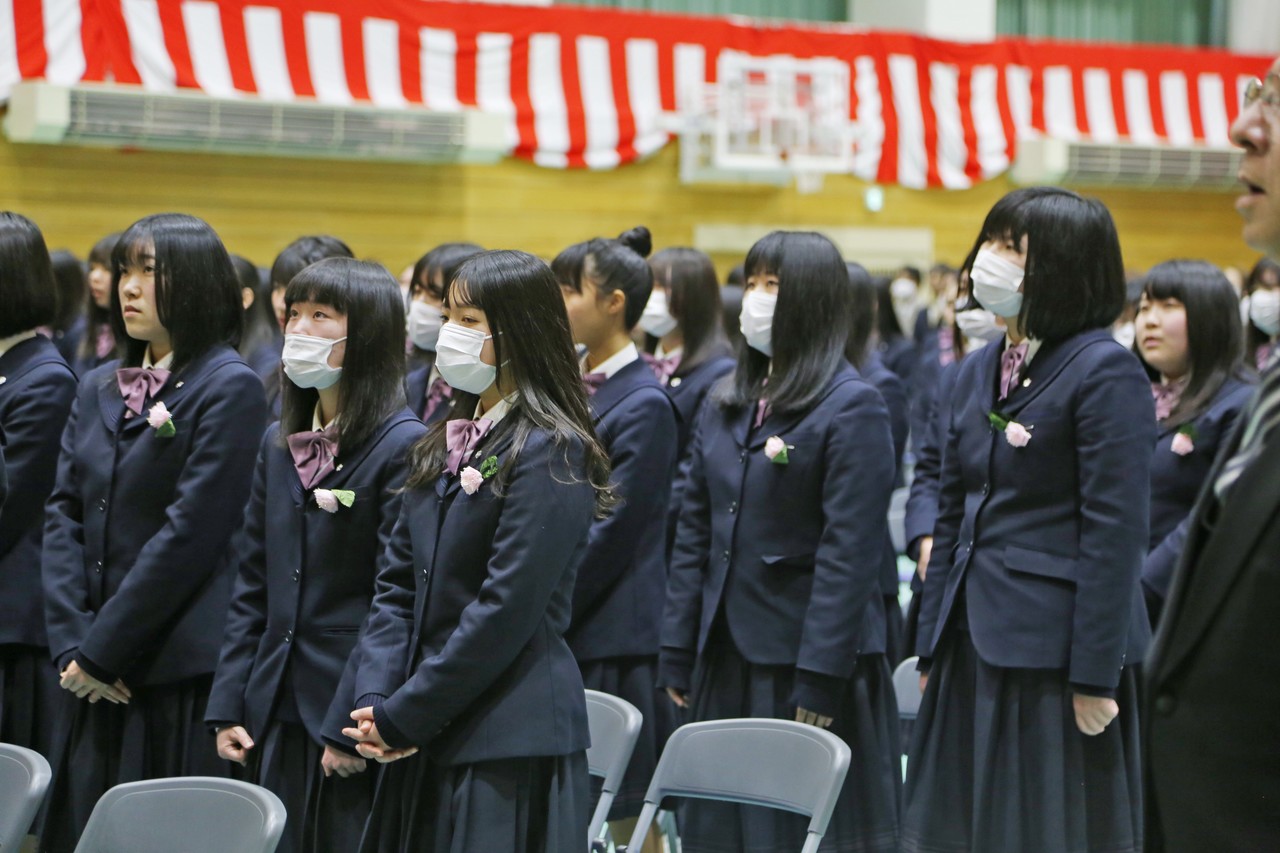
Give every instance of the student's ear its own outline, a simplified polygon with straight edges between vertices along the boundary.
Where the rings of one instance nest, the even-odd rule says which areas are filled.
[[[620,289],[616,289],[606,296],[604,307],[605,312],[611,316],[615,316],[623,314],[626,308],[626,294]]]

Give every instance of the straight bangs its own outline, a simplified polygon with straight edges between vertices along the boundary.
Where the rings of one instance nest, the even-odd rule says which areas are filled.
[[[582,293],[582,280],[585,262],[589,251],[590,242],[586,241],[571,245],[560,252],[553,260],[550,266],[553,276],[559,287],[569,289],[576,293]]]
[[[750,249],[743,264],[744,282],[746,278],[770,275],[781,276],[783,260],[783,247],[786,235],[791,232],[774,231],[757,241]]]

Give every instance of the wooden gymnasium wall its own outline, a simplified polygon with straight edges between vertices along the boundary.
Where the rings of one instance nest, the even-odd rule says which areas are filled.
[[[396,273],[437,242],[468,239],[489,247],[517,247],[549,258],[568,243],[597,235],[612,235],[641,222],[653,230],[657,247],[690,243],[698,223],[816,226],[932,227],[936,258],[955,263],[963,258],[987,210],[1011,185],[1000,179],[967,191],[917,191],[886,187],[883,210],[873,215],[862,204],[864,184],[851,177],[829,177],[821,193],[801,195],[791,188],[748,186],[685,186],[679,183],[676,146],[669,146],[649,161],[607,172],[549,170],[511,159],[495,166],[420,166],[366,162],[343,162],[12,144],[0,137],[0,208],[17,210],[39,223],[51,248],[67,247],[82,257],[99,237],[153,211],[183,211],[205,218],[220,232],[230,250],[268,267],[279,248],[301,234],[327,232],[347,240],[359,256],[382,261]],[[1169,257],[1198,257],[1246,269],[1257,257],[1243,245],[1231,194],[1103,190],[1092,191],[1111,208],[1119,226],[1127,267],[1139,271]],[[714,258],[722,273],[742,258],[720,253]]]

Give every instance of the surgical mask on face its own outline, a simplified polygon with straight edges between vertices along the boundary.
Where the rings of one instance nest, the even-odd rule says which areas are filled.
[[[440,309],[427,303],[419,301],[415,301],[410,304],[407,320],[407,329],[408,337],[415,347],[424,350],[434,351],[444,322]]]
[[[1004,337],[1006,333],[1005,327],[999,325],[996,315],[992,312],[982,308],[975,308],[955,313],[956,322],[963,336],[970,341],[993,342]]]
[[[894,280],[890,285],[890,293],[892,298],[895,303],[911,302],[916,298],[919,287],[915,281],[909,278],[903,277]]]
[[[285,375],[297,386],[302,388],[327,389],[341,378],[342,368],[329,366],[328,361],[334,346],[348,338],[333,339],[299,334],[285,334],[282,359]]]
[[[970,274],[974,296],[983,307],[1001,317],[1016,317],[1020,312],[1023,295],[1019,290],[1024,279],[1024,270],[1006,259],[986,249],[979,249]]]
[[[748,346],[768,356],[772,357],[772,325],[777,299],[776,294],[770,294],[760,290],[752,290],[744,294],[740,316],[740,325],[743,336]]]
[[[436,347],[437,355],[435,365],[441,376],[452,388],[467,393],[478,395],[491,387],[496,379],[497,367],[483,362],[481,356],[485,341],[492,337],[479,330],[450,322],[444,324],[440,331]]]
[[[1127,349],[1132,349],[1136,340],[1136,325],[1132,322],[1128,322],[1116,327],[1112,329],[1112,335],[1115,340]]]
[[[1253,324],[1268,336],[1275,336],[1280,333],[1280,290],[1261,290],[1256,290],[1250,295],[1249,316]]]
[[[655,288],[651,293],[638,324],[645,333],[660,338],[672,332],[679,323],[669,312],[669,306],[665,290]]]

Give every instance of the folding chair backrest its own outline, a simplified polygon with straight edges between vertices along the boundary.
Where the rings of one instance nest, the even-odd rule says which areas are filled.
[[[270,791],[248,783],[212,777],[180,777],[122,784],[110,789],[96,804],[75,853],[274,853],[285,825],[286,813],[282,802]]]
[[[0,744],[0,853],[9,853],[18,851],[44,799],[51,780],[51,769],[46,759],[38,753],[26,748],[8,744]]]
[[[913,656],[902,661],[896,668],[893,675],[893,682],[900,718],[914,720],[918,713],[922,696],[919,685],[920,681],[920,674],[917,670],[919,658]]]
[[[811,816],[804,851],[816,850],[830,819],[852,757],[848,746],[835,735],[825,730],[795,722],[767,719],[730,719],[691,724],[679,728],[668,741],[645,798],[645,805],[628,849],[637,852],[663,798],[670,796],[701,798],[771,807]]]
[[[591,745],[586,754],[590,775],[603,777],[602,794],[590,824],[589,841],[598,838],[628,765],[642,727],[642,715],[633,705],[615,696],[591,690],[585,690]]]

